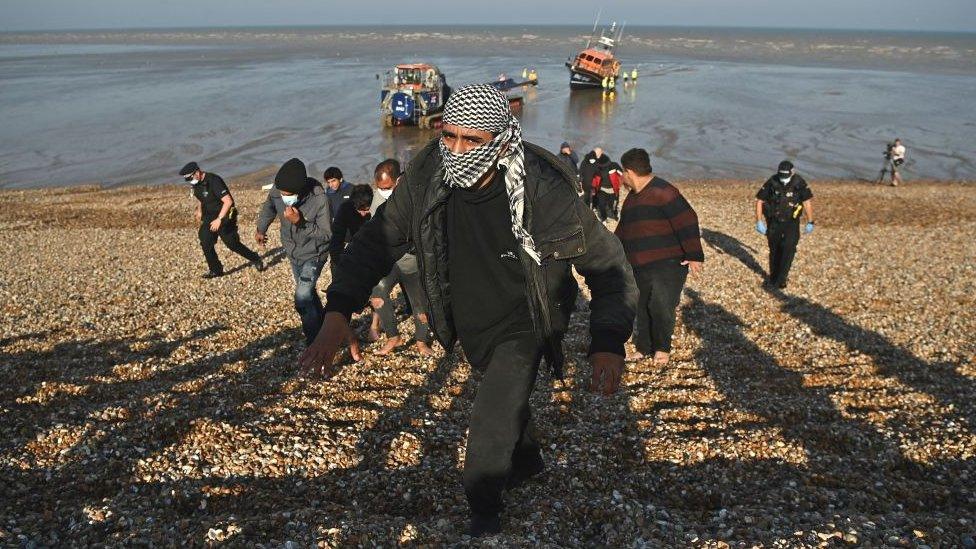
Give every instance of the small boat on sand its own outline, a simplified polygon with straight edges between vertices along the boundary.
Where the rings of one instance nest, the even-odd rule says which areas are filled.
[[[595,89],[613,89],[620,72],[621,63],[615,56],[614,50],[622,37],[623,27],[618,32],[615,21],[608,30],[604,28],[594,44],[592,36],[587,43],[586,47],[573,58],[567,60],[566,65],[570,73],[570,90]]]

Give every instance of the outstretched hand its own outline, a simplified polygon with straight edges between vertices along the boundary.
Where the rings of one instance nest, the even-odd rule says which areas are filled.
[[[322,328],[313,342],[305,351],[299,360],[299,365],[306,374],[330,379],[337,372],[333,363],[335,355],[344,344],[349,344],[351,358],[358,362],[361,358],[358,339],[352,331],[344,315],[337,312],[328,312],[325,316]]]
[[[615,353],[603,352],[598,352],[590,355],[589,360],[592,370],[592,376],[590,390],[594,392],[599,392],[605,395],[612,395],[618,390],[623,372],[624,368],[624,357]]]

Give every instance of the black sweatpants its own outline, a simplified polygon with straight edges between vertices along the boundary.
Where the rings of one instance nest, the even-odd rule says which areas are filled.
[[[210,231],[210,223],[214,220],[205,218],[201,224],[198,234],[199,239],[210,273],[223,273],[223,267],[216,253],[215,246],[218,239],[222,240],[226,247],[232,251],[244,257],[249,261],[255,262],[260,260],[260,256],[243,244],[240,240],[236,221],[223,220],[217,234]]]
[[[644,354],[659,352],[671,353],[671,341],[676,321],[676,309],[680,300],[681,293],[687,278],[688,269],[678,258],[656,262],[645,267],[635,270],[635,278],[639,290],[639,294],[634,341],[636,349]]]
[[[773,222],[768,225],[767,232],[767,237],[769,248],[769,282],[774,285],[782,285],[786,283],[796,251],[800,236],[799,222]]]
[[[492,514],[500,512],[503,506],[502,495],[509,477],[521,470],[541,461],[539,443],[534,439],[529,399],[534,386],[542,351],[533,333],[527,333],[520,338],[500,343],[495,349],[485,369],[472,409],[463,475],[464,488],[472,512],[478,514]]]

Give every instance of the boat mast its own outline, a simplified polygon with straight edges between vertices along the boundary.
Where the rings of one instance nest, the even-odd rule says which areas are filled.
[[[592,41],[592,39],[595,34],[600,18],[602,14],[602,6],[598,11],[591,34],[590,38],[588,39],[586,49],[589,49]]]

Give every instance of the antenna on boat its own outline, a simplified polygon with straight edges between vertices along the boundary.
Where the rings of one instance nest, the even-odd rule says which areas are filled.
[[[622,40],[622,38],[624,34],[624,30],[626,25],[626,21],[624,21],[621,26],[621,27],[620,31],[616,40],[616,45],[617,43],[618,47]]]
[[[598,14],[594,23],[593,29],[591,33],[591,34],[595,34],[595,32],[599,23],[600,18],[602,14],[602,7],[598,10]]]

